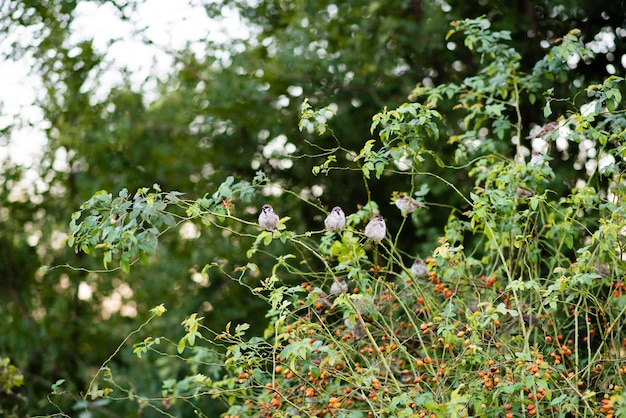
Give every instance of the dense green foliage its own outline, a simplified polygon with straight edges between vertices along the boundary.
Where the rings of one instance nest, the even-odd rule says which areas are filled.
[[[69,245],[87,253],[103,251],[105,265],[118,255],[121,269],[128,272],[134,260],[151,255],[158,236],[178,223],[196,221],[247,242],[247,262],[227,270],[219,261],[207,265],[204,272],[210,277],[212,269],[226,275],[268,304],[269,325],[262,336],[246,337],[248,323],[229,324],[223,332],[206,325],[196,312],[183,321],[185,332],[181,339],[156,334],[134,344],[136,355],[184,356],[190,374],[165,379],[161,396],[143,397],[141,402],[165,412],[182,401],[204,412],[205,398],[220,397],[230,404],[228,416],[516,416],[611,415],[622,410],[626,360],[622,359],[625,291],[621,230],[625,227],[621,162],[624,149],[624,118],[619,106],[624,78],[608,77],[603,84],[589,85],[577,98],[555,97],[543,90],[543,80],[562,76],[572,55],[591,60],[593,54],[579,45],[577,29],[562,37],[528,73],[520,69],[521,55],[507,44],[509,32],[490,30],[486,19],[455,21],[448,38],[462,31],[466,47],[482,55],[482,69],[459,84],[449,83],[431,87],[418,86],[411,95],[414,101],[374,115],[370,128],[379,138],[365,142],[361,150],[317,147],[327,160],[312,171],[331,179],[340,171],[359,173],[368,192],[384,177],[392,177],[399,188],[389,198],[394,202],[403,193],[423,199],[428,192],[420,180],[429,175],[465,203],[466,211],[452,207],[436,246],[422,267],[399,245],[411,231],[404,226],[422,215],[424,208],[410,214],[397,211],[386,219],[402,219],[381,245],[364,242],[360,227],[387,204],[373,199],[347,218],[347,228],[340,232],[294,228],[289,217],[283,218],[275,231],[250,232],[259,228],[241,217],[242,208],[269,179],[258,175],[252,182],[227,179],[210,198],[183,201],[177,194],[143,189],[131,197],[125,190],[116,198],[104,193],[96,194],[73,215]],[[525,158],[521,137],[521,102],[545,96],[544,116],[551,117],[553,101],[559,100],[570,109],[533,137],[542,149],[541,157]],[[566,152],[568,143],[592,142],[595,153],[564,160],[560,165],[583,163],[573,184],[564,181],[552,167],[558,165],[546,151]],[[132,399],[107,361],[87,395],[94,399]],[[443,156],[428,144],[443,140],[439,133],[449,120],[437,108],[446,101],[463,114],[464,131],[446,139],[455,152]],[[328,134],[327,109],[317,111],[304,101],[300,129],[321,135]],[[467,195],[443,176],[421,170],[427,157],[434,160],[443,173],[464,172],[474,185]],[[322,206],[287,189],[284,207],[306,204],[323,213]],[[272,269],[260,267],[261,260],[274,260]],[[214,368],[223,363],[224,376]],[[345,280],[348,288],[333,287]],[[160,306],[153,315],[165,313]]]
[[[620,405],[622,360],[621,168],[624,119],[619,107],[624,79],[607,76],[619,65],[623,44],[594,42],[600,34],[622,37],[624,22],[620,4],[546,1],[533,4],[385,2],[257,2],[210,2],[205,11],[217,18],[225,6],[237,9],[254,30],[254,37],[226,46],[207,42],[204,52],[176,51],[173,72],[159,81],[156,101],[147,101],[145,91],[128,82],[96,94],[107,51],[97,50],[90,40],[75,43],[70,27],[78,2],[14,2],[3,21],[3,31],[29,27],[36,35],[32,44],[18,44],[12,55],[31,57],[45,87],[40,100],[48,141],[42,158],[34,167],[42,181],[19,194],[27,169],[4,161],[0,237],[5,262],[0,265],[3,293],[0,350],[24,374],[24,386],[2,397],[2,410],[16,415],[81,410],[95,414],[151,414],[155,408],[179,417],[197,408],[208,417],[232,404],[231,415],[332,413],[394,415],[429,411],[446,417],[455,410],[499,416],[508,403],[518,416],[532,404],[543,414],[598,414],[605,394]],[[546,138],[549,165],[528,165],[531,142],[525,137],[550,120],[560,123]],[[384,214],[391,239],[378,246],[364,245],[360,230],[374,210]],[[267,201],[288,219],[277,233],[260,232],[254,224],[259,206]],[[338,236],[320,231],[326,211],[337,203],[349,214],[348,229]],[[430,206],[404,218],[392,204],[397,192],[410,193]],[[324,299],[333,280],[347,275],[352,296]],[[415,278],[409,271],[415,255],[430,256],[428,279]],[[133,3],[102,2],[117,7],[122,18],[133,14]],[[459,21],[446,39],[452,21],[484,14],[488,20]],[[39,265],[66,265],[74,267],[37,270]],[[133,333],[156,306],[146,324]],[[481,394],[473,404],[467,394]]]

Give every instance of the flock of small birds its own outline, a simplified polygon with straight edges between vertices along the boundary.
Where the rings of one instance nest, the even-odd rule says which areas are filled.
[[[375,214],[366,226],[364,231],[364,235],[373,241],[378,242],[382,241],[386,234],[386,226],[383,217],[379,214]],[[279,221],[279,217],[274,211],[272,205],[264,204],[261,209],[258,220],[259,225],[264,229],[272,232],[276,227]],[[325,219],[324,223],[327,230],[336,231],[340,231],[345,226],[346,218],[344,211],[339,206],[335,206]]]
[[[374,242],[378,243],[382,241],[386,235],[386,225],[383,217],[379,214],[375,214],[367,224],[363,232],[366,237]],[[324,221],[325,229],[331,231],[339,231],[343,229],[346,223],[346,215],[340,206],[334,206]],[[264,204],[261,209],[258,219],[258,223],[264,230],[271,231],[275,230],[280,218],[274,211],[273,207],[268,204]],[[404,193],[400,193],[397,197],[395,204],[404,216],[413,212],[419,208],[429,208]],[[426,263],[418,257],[411,266],[411,272],[418,278],[422,278],[428,276],[428,269]],[[330,294],[334,296],[347,290],[347,285],[344,278],[339,278],[331,287]]]
[[[378,243],[382,241],[386,235],[386,224],[381,214],[375,214],[367,224],[363,232],[366,237],[374,242]],[[341,207],[335,205],[324,221],[325,229],[331,231],[340,231],[345,227],[346,217]],[[272,205],[264,204],[258,218],[258,223],[265,231],[274,231],[280,219],[274,211]],[[429,208],[413,198],[404,193],[399,193],[395,201],[397,207],[404,217],[420,208]],[[418,278],[425,278],[429,273],[427,265],[419,256],[411,266],[410,271]],[[347,284],[344,278],[337,278],[330,288],[330,296],[336,296],[340,293],[347,291]],[[558,122],[549,122],[533,137],[541,138],[555,131],[559,126]],[[531,154],[530,166],[541,166],[546,163],[544,153],[535,151]],[[519,185],[516,192],[517,197],[531,197],[534,192]]]
[[[383,217],[379,214],[375,214],[365,227],[364,231],[364,235],[368,238],[377,243],[382,241],[386,234],[386,225]],[[273,231],[276,227],[280,219],[273,209],[272,205],[266,204],[262,206],[258,219],[258,223],[262,228],[269,231]],[[325,229],[332,231],[339,231],[344,228],[346,221],[346,217],[344,212],[341,207],[335,206],[324,220]],[[401,211],[404,216],[413,212],[419,208],[428,208],[404,193],[400,193],[397,197],[395,204]]]

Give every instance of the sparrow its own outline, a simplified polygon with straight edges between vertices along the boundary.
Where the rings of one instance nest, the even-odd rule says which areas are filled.
[[[271,205],[267,204],[262,206],[261,212],[258,218],[258,222],[261,227],[262,228],[269,231],[273,231],[276,227],[279,220],[279,216],[275,214],[273,209]]]
[[[334,231],[338,231],[342,229],[345,225],[346,219],[345,214],[339,206],[335,206],[326,218],[324,222],[326,229]]]
[[[558,122],[553,121],[548,123],[539,130],[534,136],[534,138],[542,138],[547,135],[554,131],[559,125]]]
[[[598,274],[606,276],[610,276],[611,272],[610,268],[604,263],[600,262],[601,261],[596,261],[595,268],[595,272]]]
[[[531,155],[531,159],[530,160],[529,165],[533,167],[538,167],[543,165],[545,161],[543,153],[537,151],[533,151]]]
[[[515,196],[522,198],[529,198],[533,196],[534,194],[535,193],[531,190],[525,187],[521,186],[517,186],[515,194]]]
[[[429,274],[428,269],[426,264],[422,259],[418,257],[414,262],[411,267],[411,271],[416,277],[417,278],[424,278]]]
[[[413,198],[409,196],[404,193],[400,193],[397,197],[395,204],[401,211],[404,215],[409,214],[413,212],[419,208],[426,208],[426,207]]]
[[[380,214],[376,214],[369,222],[366,226],[364,231],[364,235],[368,238],[376,242],[380,242],[385,237],[386,233],[386,225],[383,218]]]
[[[357,340],[362,339],[365,335],[365,329],[363,321],[360,316],[357,316],[354,321],[354,323],[348,318],[344,318],[344,324],[347,330],[351,333],[353,338]]]
[[[342,277],[335,279],[332,284],[330,290],[330,295],[332,296],[336,296],[340,294],[341,293],[346,293],[348,290],[348,286],[345,280],[346,279]]]
[[[317,297],[317,299],[315,305],[316,309],[326,306],[327,307],[331,307],[332,305],[329,299],[329,295],[325,292],[321,290],[317,289],[319,290],[315,290],[311,293],[314,293]]]

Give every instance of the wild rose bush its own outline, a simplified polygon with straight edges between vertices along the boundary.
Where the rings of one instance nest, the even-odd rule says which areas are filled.
[[[409,102],[374,115],[370,132],[377,137],[364,143],[362,150],[320,149],[323,158],[312,174],[332,176],[336,170],[360,170],[369,197],[378,177],[397,177],[398,190],[385,201],[372,199],[346,211],[348,221],[342,231],[307,231],[299,231],[284,214],[275,231],[262,231],[246,211],[271,180],[261,173],[251,181],[229,178],[217,191],[193,201],[177,193],[142,188],[135,195],[100,193],[84,204],[72,219],[69,246],[102,257],[107,269],[112,263],[128,273],[138,259],[150,262],[160,235],[184,222],[223,230],[225,238],[247,241],[247,263],[233,269],[218,261],[207,265],[201,274],[223,274],[267,302],[268,325],[262,336],[248,336],[248,324],[233,324],[221,331],[206,326],[197,312],[183,320],[184,336],[145,336],[141,327],[119,349],[132,350],[138,357],[159,356],[188,364],[188,376],[171,375],[164,379],[161,394],[139,395],[117,379],[111,359],[106,361],[83,396],[83,401],[137,402],[140,409],[151,408],[171,417],[177,407],[190,408],[201,417],[204,403],[219,397],[228,407],[227,417],[263,416],[396,417],[431,416],[618,416],[625,412],[624,383],[626,347],[623,244],[626,210],[622,159],[626,152],[625,121],[620,105],[624,79],[613,75],[600,84],[588,85],[572,97],[557,97],[549,85],[572,74],[568,59],[593,60],[573,31],[561,38],[529,72],[522,71],[520,55],[508,45],[508,32],[492,32],[484,18],[456,22],[449,35],[480,55],[481,69],[458,84],[415,87]],[[406,253],[399,244],[412,239],[410,230],[428,210],[448,212],[446,228],[431,238],[429,254]],[[304,101],[300,127],[308,136],[333,135],[329,109],[315,109]],[[365,239],[363,226],[383,208],[401,219],[380,244]],[[523,117],[523,106],[542,102],[546,128],[531,126]],[[283,198],[316,207],[322,220],[329,211],[316,200],[283,189]],[[429,207],[406,213],[392,207],[402,193]],[[147,322],[156,321],[167,309],[158,305]],[[431,194],[423,179],[445,190]]]

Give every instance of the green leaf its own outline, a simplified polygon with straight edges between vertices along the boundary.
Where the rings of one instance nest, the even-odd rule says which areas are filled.
[[[533,196],[532,196],[529,203],[530,207],[534,210],[538,210],[537,209],[539,202],[539,198],[535,195]]]
[[[244,334],[246,330],[248,330],[250,327],[251,326],[247,323],[240,323],[242,324],[238,324],[235,328],[235,334],[236,336],[240,336]]]
[[[55,394],[59,394],[62,392],[59,390],[61,385],[65,382],[65,379],[58,379],[51,387],[53,393]]]
[[[616,104],[615,100],[609,99],[607,100],[606,101],[606,105],[607,109],[610,113],[614,113]]]
[[[158,316],[162,316],[167,310],[164,305],[165,304],[161,304],[151,309],[150,311]]]
[[[133,354],[136,354],[138,358],[142,358],[142,355],[146,352],[146,348],[144,347],[138,346],[140,347],[135,347],[133,350]]]
[[[385,165],[383,162],[378,162],[375,164],[376,172],[376,176],[379,180],[384,171]]]
[[[551,106],[550,108],[550,103],[551,102],[547,101],[544,107],[543,114],[544,118],[548,118],[552,113]]]
[[[185,334],[179,341],[177,345],[177,351],[180,355],[184,350],[187,337]]]
[[[121,259],[120,262],[120,268],[124,273],[128,274],[130,271],[130,264],[127,260]]]

